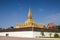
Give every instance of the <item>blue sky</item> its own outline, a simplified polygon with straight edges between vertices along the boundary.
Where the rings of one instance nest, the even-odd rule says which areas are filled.
[[[27,18],[28,12],[29,6],[32,12],[33,20],[37,23],[42,23],[46,25],[49,23],[53,22],[54,23],[58,25],[60,25],[60,0],[0,0],[0,27],[5,28],[12,26],[14,26],[15,28],[16,24],[19,24],[24,23]]]

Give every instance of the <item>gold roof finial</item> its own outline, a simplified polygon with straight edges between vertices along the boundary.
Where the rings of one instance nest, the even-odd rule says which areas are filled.
[[[32,14],[30,9],[29,7],[28,15],[28,19],[32,19]]]

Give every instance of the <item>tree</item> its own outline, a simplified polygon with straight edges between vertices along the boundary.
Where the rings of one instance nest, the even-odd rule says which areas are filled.
[[[14,27],[13,26],[9,27],[13,29]]]
[[[56,29],[60,29],[60,25],[56,26],[58,28]]]
[[[45,30],[41,29],[41,34],[43,38],[44,36],[44,31]]]
[[[0,30],[2,29],[1,27]]]
[[[13,29],[15,27],[11,26],[8,28],[6,29]]]
[[[54,35],[55,38],[59,38],[59,36],[56,32]]]
[[[49,36],[50,35],[51,38],[52,33],[50,32]]]

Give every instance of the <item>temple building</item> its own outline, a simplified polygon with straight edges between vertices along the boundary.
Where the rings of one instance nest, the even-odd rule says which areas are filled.
[[[56,27],[56,24],[54,23],[50,23],[46,26],[48,26],[48,28]]]
[[[29,9],[28,16],[26,21],[22,24],[18,24],[17,23],[16,28],[22,28],[29,27],[33,27],[44,28],[45,27],[44,24],[38,24],[34,21],[32,17],[32,13],[30,9],[29,7]]]
[[[30,9],[31,8],[29,8],[27,20],[22,24],[17,24],[15,28],[2,29],[0,29],[0,36],[15,37],[23,37],[32,38],[36,38],[40,37],[38,38],[42,37],[46,37],[44,38],[49,37],[54,37],[55,34],[58,34],[60,37],[60,29],[55,29],[57,28],[51,29],[52,28],[48,29],[50,28],[45,28],[45,25],[43,24],[38,24],[34,21],[32,17],[32,13]],[[56,25],[51,23],[47,25],[49,26],[47,27],[51,27]]]

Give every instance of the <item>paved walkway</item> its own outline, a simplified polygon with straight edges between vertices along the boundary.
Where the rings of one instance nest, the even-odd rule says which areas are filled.
[[[59,38],[23,38],[11,37],[0,37],[0,40],[60,40]]]

